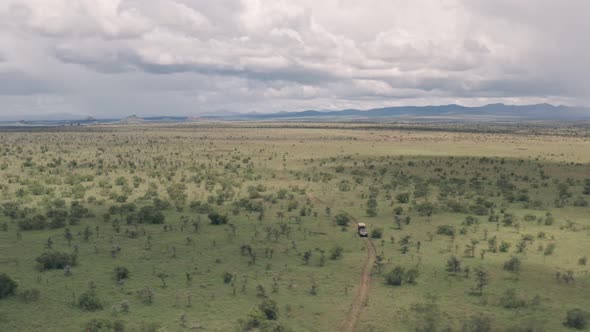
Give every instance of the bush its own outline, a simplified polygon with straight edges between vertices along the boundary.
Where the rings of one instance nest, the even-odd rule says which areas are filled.
[[[371,238],[376,239],[380,239],[382,237],[383,233],[383,229],[379,228],[373,228],[371,232]]]
[[[504,263],[503,268],[504,270],[512,272],[518,272],[520,269],[521,265],[521,261],[516,257],[512,257],[512,258]]]
[[[412,285],[416,284],[416,279],[417,279],[419,275],[419,270],[415,267],[408,270],[407,269],[405,276],[405,280],[408,284],[412,284]]]
[[[350,222],[350,218],[345,214],[341,213],[337,215],[334,218],[335,223],[339,226],[348,226]]]
[[[141,208],[137,215],[139,223],[158,224],[163,224],[165,220],[165,217],[161,211],[152,206],[146,206]]]
[[[121,332],[125,331],[124,322],[120,321],[121,320],[112,321],[105,319],[97,319],[95,318],[86,323],[84,330],[88,332],[101,332],[106,331]]]
[[[339,259],[342,257],[343,249],[341,246],[334,246],[330,251],[330,259],[335,260]]]
[[[395,266],[390,272],[385,275],[385,283],[388,285],[394,286],[398,286],[402,285],[403,279],[404,281],[405,272],[404,268],[400,266]]]
[[[114,271],[116,280],[119,281],[130,278],[129,277],[129,270],[125,267],[124,267],[118,266],[120,267],[116,267]]]
[[[0,274],[0,299],[10,296],[14,294],[18,285],[14,280],[7,275],[3,273],[4,274]]]
[[[580,309],[572,309],[567,312],[566,318],[563,324],[568,327],[573,328],[580,330],[585,329],[590,319],[590,312]]]
[[[469,210],[473,213],[480,216],[483,216],[488,214],[488,209],[486,206],[478,204],[477,204],[469,207]]]
[[[171,208],[171,204],[169,201],[161,199],[156,197],[157,198],[154,198],[152,202],[153,202],[154,207],[159,210],[165,210]],[[191,203],[191,209],[192,207],[192,201]]]
[[[436,208],[432,203],[428,202],[426,202],[416,205],[416,210],[421,216],[425,216],[432,215],[436,209]]]
[[[226,215],[222,215],[216,212],[213,212],[208,214],[208,217],[212,225],[222,225],[227,224],[228,220],[228,218]]]
[[[256,308],[251,311],[246,319],[241,319],[240,318],[239,323],[241,327],[241,331],[250,331],[259,328],[266,319],[265,318],[265,314],[258,309]]]
[[[524,307],[526,306],[526,302],[525,300],[518,297],[515,289],[508,289],[500,299],[500,303],[502,307],[509,309],[514,309]]]
[[[224,272],[222,276],[223,280],[224,283],[227,284],[231,283],[233,279],[233,274],[232,274],[228,272]]]
[[[28,289],[19,293],[19,298],[26,303],[33,302],[37,301],[40,297],[40,291],[37,289]]]
[[[492,332],[492,319],[489,317],[481,315],[477,316],[472,316],[470,320],[464,323],[462,331],[467,332]]]
[[[270,299],[265,299],[258,307],[259,310],[265,315],[266,319],[271,320],[277,320],[279,315],[279,310],[278,306],[276,302]]]
[[[83,310],[88,311],[93,311],[102,310],[103,306],[101,302],[93,289],[90,289],[83,293],[82,293],[78,299],[78,307]]]
[[[454,236],[455,234],[455,230],[454,226],[450,225],[440,225],[437,230],[437,234],[447,235],[450,236]]]
[[[47,224],[46,217],[42,215],[35,215],[34,217],[25,219],[19,220],[18,225],[20,229],[24,231],[29,230],[42,230],[46,228]]]
[[[471,216],[467,216],[463,222],[463,225],[470,226],[475,224],[479,224],[479,220],[475,217]]]
[[[511,244],[505,241],[502,241],[500,245],[499,250],[502,252],[507,252],[511,245]]]
[[[43,254],[36,258],[37,263],[40,270],[63,269],[67,266],[73,266],[77,265],[77,258],[76,254],[70,254],[62,252],[54,251],[48,251],[43,253]]]
[[[419,275],[419,270],[416,268],[411,268],[406,271],[403,267],[399,266],[395,266],[390,272],[385,275],[385,284],[393,286],[401,286],[404,282],[412,285],[416,284],[416,280]]]
[[[446,267],[446,271],[453,273],[456,273],[461,271],[461,262],[457,257],[453,256],[451,256],[447,261]]]
[[[192,201],[189,206],[190,206],[190,209],[197,213],[203,214],[208,213],[211,211],[211,208],[209,204],[207,203],[201,203],[201,201]]]
[[[396,194],[396,199],[398,203],[405,204],[403,203],[408,203],[409,201],[410,196],[409,193],[401,193],[397,195]]]

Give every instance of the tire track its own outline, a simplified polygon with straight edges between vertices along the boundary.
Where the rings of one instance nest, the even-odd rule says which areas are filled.
[[[370,239],[368,237],[363,238],[365,246],[367,250],[367,256],[362,269],[361,277],[357,291],[357,293],[343,322],[341,327],[341,331],[352,332],[356,331],[359,319],[363,309],[367,304],[371,282],[371,276],[376,257],[376,250],[374,245]],[[353,217],[349,215],[353,221],[358,224],[357,220]]]

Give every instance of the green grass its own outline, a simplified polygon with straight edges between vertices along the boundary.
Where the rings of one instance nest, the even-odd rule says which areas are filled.
[[[248,128],[121,126],[78,131],[46,131],[0,133],[0,204],[17,201],[24,217],[45,212],[49,201],[59,198],[81,201],[94,215],[70,227],[75,236],[70,248],[62,230],[21,231],[19,240],[17,221],[0,212],[0,223],[8,224],[8,231],[0,233],[0,273],[6,273],[19,283],[18,291],[35,288],[42,292],[39,301],[26,303],[17,296],[0,299],[0,331],[82,331],[90,319],[123,320],[128,330],[147,331],[149,323],[156,323],[164,330],[234,330],[262,300],[256,289],[259,284],[280,307],[279,323],[294,331],[337,331],[353,300],[365,256],[364,244],[355,236],[354,225],[345,230],[333,225],[332,216],[344,210],[369,226],[384,228],[383,240],[374,240],[378,253],[384,256],[384,273],[397,266],[420,268],[417,285],[387,286],[375,271],[368,302],[360,317],[359,331],[414,331],[427,316],[434,319],[439,329],[459,330],[474,314],[489,317],[494,330],[532,326],[548,331],[564,330],[562,323],[568,309],[590,308],[588,266],[577,265],[579,257],[590,256],[590,208],[572,206],[582,194],[585,179],[590,177],[590,143],[583,137],[564,137],[548,135],[492,134],[325,128]],[[152,204],[142,198],[154,182],[159,198],[172,201],[167,190],[173,183],[185,183],[185,201],[165,211],[167,232],[162,225],[129,225],[121,219],[119,232],[102,217],[115,202],[110,194],[126,191],[114,181],[121,176],[129,181],[127,200],[141,206]],[[468,226],[465,234],[458,233],[467,214],[448,212],[446,199],[456,200],[469,207],[478,197],[493,203],[494,214],[512,213],[521,228],[498,226],[479,215],[479,226]],[[39,272],[34,259],[42,253],[50,236],[55,249],[71,253],[79,245],[79,263],[66,278],[63,270]],[[264,215],[241,208],[234,214],[233,203],[249,196],[248,186],[264,185],[263,197],[286,189],[299,208],[287,212],[289,199],[276,199],[275,204],[262,198],[252,199],[264,205]],[[227,215],[237,231],[234,238],[230,225],[209,226],[206,214],[199,214],[189,208],[190,201],[207,202],[207,196],[227,192],[230,197],[221,205],[212,204],[215,210]],[[91,280],[105,309],[86,313],[72,303],[87,287]],[[514,193],[527,189],[530,202],[539,201],[537,206],[507,201],[507,194],[496,186],[502,174],[515,186]],[[506,309],[499,305],[501,295],[513,287],[530,304],[522,309]],[[509,253],[487,253],[482,261],[479,250],[487,248],[484,232],[493,237],[512,243]],[[488,272],[491,280],[481,296],[472,296],[473,270],[480,267]],[[446,260],[453,254],[472,270],[469,278],[445,272]],[[396,203],[395,195],[402,192],[414,193],[421,183],[428,183],[428,193],[405,204]],[[393,222],[392,210],[400,205],[412,220],[399,231]],[[371,186],[377,193],[377,217],[367,217],[366,205]],[[514,255],[523,262],[518,278],[501,268]],[[558,183],[569,180],[571,196],[556,206]],[[543,218],[550,211],[556,221],[550,226],[523,219],[527,213]],[[417,212],[417,203],[432,202],[436,208],[430,220]],[[525,253],[515,253],[515,246],[525,233],[534,236]],[[118,265],[130,269],[130,278],[118,285],[113,272]],[[136,293],[147,286],[156,294],[152,304],[144,304]],[[556,281],[555,273],[572,270],[576,280],[570,284]],[[436,234],[438,225],[455,225],[456,238]],[[471,239],[479,240],[474,258],[464,257],[464,249]],[[242,245],[250,245],[256,253],[256,264],[239,252]],[[329,260],[329,250],[336,245],[344,248],[343,259]],[[111,309],[125,299],[131,304],[129,314]],[[403,255],[398,241],[410,235],[409,251]],[[421,315],[415,305],[433,303],[435,309]],[[77,235],[88,226],[95,233],[87,242]],[[35,182],[50,192],[36,196],[30,191]],[[538,246],[557,245],[554,254],[545,256]],[[82,181],[76,190],[76,175],[92,175],[92,181]],[[236,276],[233,285],[222,282],[225,271]],[[290,233],[280,234],[279,212]],[[349,181],[351,191],[338,190],[342,180]],[[304,264],[303,252],[313,251],[309,265]],[[191,221],[201,219],[200,231],[194,232]],[[116,259],[110,256],[113,246],[122,247]],[[167,272],[165,289],[156,274]],[[127,237],[126,230],[138,230],[138,238]],[[311,210],[311,214],[298,218],[301,207]],[[325,251],[325,265],[320,266],[321,249]],[[451,178],[467,181],[459,185],[450,183]],[[530,303],[537,294],[540,300],[535,306]],[[539,231],[546,233],[545,239],[537,238]],[[314,283],[318,294],[309,294]],[[142,180],[135,188],[134,176]],[[264,256],[272,248],[273,258]],[[279,293],[272,292],[274,282]]]

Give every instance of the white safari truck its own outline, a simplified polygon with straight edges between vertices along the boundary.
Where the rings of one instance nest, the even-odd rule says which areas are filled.
[[[368,236],[368,232],[365,224],[363,223],[358,223],[357,226],[358,235],[361,237],[366,237]]]

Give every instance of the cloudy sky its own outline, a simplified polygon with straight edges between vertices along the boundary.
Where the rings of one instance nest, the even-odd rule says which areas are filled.
[[[193,115],[224,112],[261,112],[312,109],[368,108],[389,105],[461,104],[474,105],[496,102],[521,104],[543,102],[574,105],[590,105],[590,0],[218,0],[0,0],[0,118],[11,119],[69,114],[104,118],[131,115]]]

